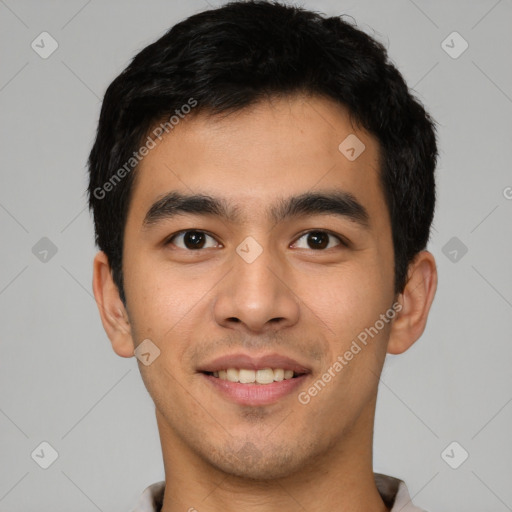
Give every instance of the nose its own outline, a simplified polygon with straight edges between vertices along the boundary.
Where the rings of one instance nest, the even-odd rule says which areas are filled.
[[[214,314],[216,322],[223,327],[238,329],[253,333],[264,333],[271,330],[276,330],[291,326],[298,322],[299,314],[299,301],[292,289],[290,272],[285,262],[273,257],[270,250],[266,249],[253,261],[246,260],[237,253],[233,254],[233,268],[219,284],[217,295],[214,306]]]

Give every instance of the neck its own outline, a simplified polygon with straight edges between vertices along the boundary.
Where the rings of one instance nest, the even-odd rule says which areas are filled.
[[[339,512],[388,512],[375,483],[372,465],[373,424],[375,408],[375,400],[362,413],[351,429],[338,439],[329,450],[313,459],[301,470],[282,478],[269,480],[253,480],[225,473],[201,458],[176,436],[162,416],[156,411],[163,453],[166,483],[162,512],[232,512],[242,510],[246,512],[295,512],[299,509],[313,512],[327,510]]]

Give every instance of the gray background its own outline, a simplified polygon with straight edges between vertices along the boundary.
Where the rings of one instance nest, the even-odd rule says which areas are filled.
[[[116,357],[101,325],[91,289],[92,262],[95,252],[91,219],[86,208],[86,159],[93,140],[102,96],[109,83],[138,51],[184,17],[223,2],[205,1],[28,1],[0,0],[0,139],[2,146],[0,201],[0,511],[129,511],[145,486],[164,477],[152,402],[140,379],[136,360]],[[331,15],[345,13],[354,17],[359,27],[381,40],[415,92],[439,124],[440,162],[437,172],[438,201],[430,249],[438,260],[439,286],[425,334],[410,351],[400,356],[389,356],[382,378],[375,428],[374,469],[405,479],[415,503],[431,512],[512,511],[512,444],[511,440],[512,400],[512,272],[511,268],[512,228],[511,118],[512,112],[512,6],[510,1],[324,1],[306,1],[303,5]],[[60,456],[47,470],[41,468],[30,455],[44,441],[50,443]],[[48,59],[41,58],[30,46],[46,30],[60,45]],[[445,51],[459,52],[463,41],[446,37],[456,30],[470,44],[467,50],[455,59]],[[58,252],[45,254],[43,236],[51,240]],[[470,457],[455,470],[446,463],[460,463],[465,449]],[[459,443],[447,456],[441,454],[452,441]]]

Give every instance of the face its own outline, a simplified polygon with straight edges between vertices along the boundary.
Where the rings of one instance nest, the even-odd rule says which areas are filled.
[[[392,320],[394,264],[390,222],[379,180],[379,147],[375,138],[351,125],[347,111],[326,99],[297,97],[269,101],[224,117],[197,116],[186,118],[145,157],[138,169],[125,229],[123,268],[128,314],[134,346],[149,338],[161,353],[148,367],[139,363],[144,382],[155,403],[162,440],[228,474],[268,479],[291,474],[306,464],[336,456],[344,447],[343,440],[357,437],[358,427],[368,430]]]

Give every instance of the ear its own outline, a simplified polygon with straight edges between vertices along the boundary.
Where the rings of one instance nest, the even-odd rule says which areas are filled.
[[[121,357],[132,357],[134,354],[134,346],[131,334],[131,328],[127,312],[119,294],[119,290],[113,280],[110,266],[106,254],[100,250],[95,257],[93,265],[93,290],[103,326],[111,342],[114,351]]]
[[[387,352],[391,354],[399,354],[405,352],[424,332],[428,316],[437,288],[437,271],[434,257],[429,251],[420,251],[409,265],[407,283],[403,291],[398,298],[401,308],[393,322],[388,343]]]

